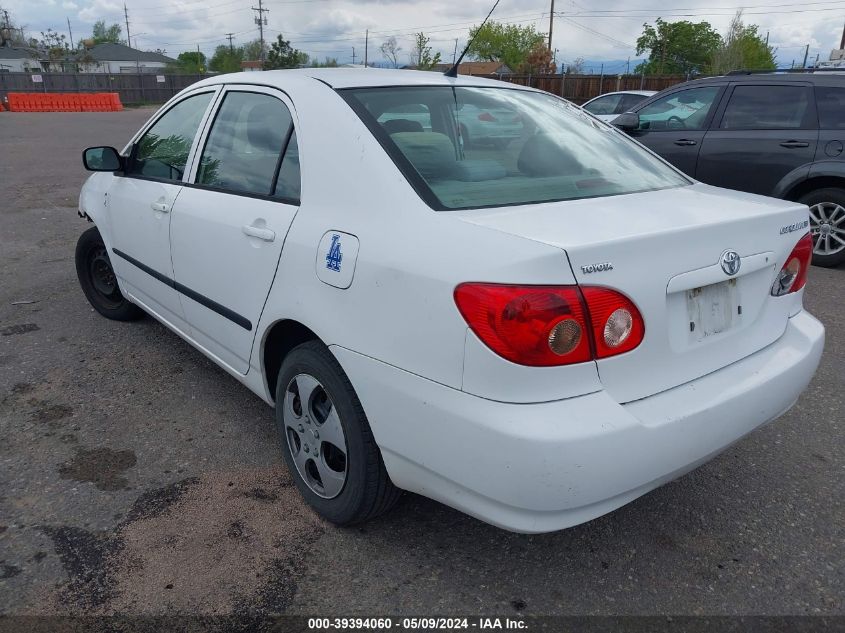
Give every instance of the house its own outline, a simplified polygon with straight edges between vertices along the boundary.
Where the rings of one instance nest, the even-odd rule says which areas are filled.
[[[41,72],[42,68],[38,60],[38,54],[36,50],[28,48],[6,46],[0,47],[0,72]]]
[[[92,46],[81,52],[77,56],[77,60],[80,66],[80,70],[86,72],[115,74],[124,73],[159,73],[170,64],[175,64],[176,60],[160,53],[135,49],[123,44],[109,43],[103,43]]]
[[[241,70],[245,72],[262,71],[262,62],[259,60],[245,60],[241,62]]]
[[[472,61],[470,62],[462,62],[458,67],[458,74],[465,75],[480,75],[484,76],[499,75],[509,75],[514,73],[507,65],[502,62],[494,61]],[[432,70],[444,72],[451,68],[453,64],[447,63],[437,64]]]

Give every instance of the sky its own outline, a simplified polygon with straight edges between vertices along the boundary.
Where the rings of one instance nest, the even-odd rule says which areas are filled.
[[[605,73],[624,72],[627,58],[636,58],[635,43],[645,22],[653,23],[655,19],[707,21],[723,34],[737,9],[744,8],[745,23],[757,24],[777,50],[778,63],[783,66],[803,63],[805,45],[809,44],[808,62],[827,59],[832,48],[838,48],[845,20],[845,0],[747,0],[746,5],[730,0],[607,0],[556,0],[553,39],[557,63],[568,63],[579,57],[596,64],[606,62]],[[414,32],[426,32],[435,51],[440,51],[445,62],[452,59],[457,41],[458,50],[465,45],[470,27],[481,22],[494,0],[263,0],[267,12],[266,40],[282,34],[293,46],[319,59],[332,56],[342,63],[357,62],[363,61],[366,29],[369,33],[368,61],[385,62],[378,47],[393,35],[401,46],[400,63],[407,63]],[[210,55],[216,46],[227,43],[226,33],[233,33],[236,45],[259,37],[253,7],[259,0],[126,0],[132,46],[147,50],[162,49],[174,57],[183,51],[199,49]],[[67,34],[69,19],[75,41],[90,34],[93,23],[99,19],[122,24],[125,33],[123,0],[0,0],[0,7],[8,10],[16,23],[35,35],[49,28]],[[492,20],[535,26],[540,32],[549,32],[550,1],[501,0]]]

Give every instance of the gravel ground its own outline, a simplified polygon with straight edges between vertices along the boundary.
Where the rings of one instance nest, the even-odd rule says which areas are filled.
[[[83,146],[122,143],[153,111],[140,109],[114,113],[0,113],[0,502],[0,614],[208,614],[258,617],[270,613],[325,615],[395,613],[438,614],[845,614],[845,501],[843,398],[845,382],[845,270],[813,269],[805,303],[827,326],[828,340],[820,371],[796,407],[779,421],[756,432],[699,470],[593,522],[554,534],[529,536],[506,533],[424,498],[407,494],[389,516],[355,529],[338,529],[319,520],[301,501],[282,462],[269,407],[152,319],[130,324],[106,321],[90,308],[78,286],[73,265],[74,242],[88,224],[77,218],[75,204],[84,176],[79,155]]]

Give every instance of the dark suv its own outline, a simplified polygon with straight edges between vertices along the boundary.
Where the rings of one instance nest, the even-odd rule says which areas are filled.
[[[818,72],[814,73],[739,73],[687,82],[661,92],[615,120],[614,124],[697,180],[717,186],[803,202],[810,207],[810,229],[814,239],[814,263],[823,266],[834,266],[845,262],[845,80],[845,74]]]

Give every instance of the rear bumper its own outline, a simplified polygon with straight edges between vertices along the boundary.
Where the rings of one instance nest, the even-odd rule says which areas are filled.
[[[382,452],[387,470],[397,486],[435,499],[495,525],[519,532],[546,532],[564,528],[596,518],[695,468],[762,424],[776,418],[792,406],[811,379],[821,358],[825,328],[804,310],[790,319],[784,335],[770,346],[738,362],[696,380],[636,402],[620,405],[602,391],[560,401],[535,404],[510,404],[486,400],[440,385],[342,348],[332,348],[356,388]]]

